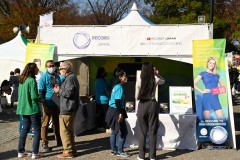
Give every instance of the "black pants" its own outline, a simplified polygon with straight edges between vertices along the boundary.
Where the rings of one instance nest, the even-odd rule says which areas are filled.
[[[156,100],[149,100],[145,101],[140,101],[138,105],[137,118],[138,123],[139,127],[139,158],[143,159],[145,158],[146,148],[146,137],[148,129],[149,129],[149,136],[150,142],[149,151],[149,155],[151,159],[155,159],[156,157],[156,149],[157,133],[159,120],[158,119],[158,104]]]
[[[108,104],[97,104],[96,107],[97,111],[96,111],[98,116],[96,120],[96,126],[99,128],[103,127],[105,129],[109,129],[109,128],[106,122],[105,121],[106,114],[108,110],[109,106]]]

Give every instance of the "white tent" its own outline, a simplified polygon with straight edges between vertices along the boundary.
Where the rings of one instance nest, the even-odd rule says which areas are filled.
[[[39,33],[38,42],[45,43],[55,44],[56,48],[56,53],[54,59],[56,61],[91,56],[111,56],[150,57],[159,57],[190,63],[192,63],[192,40],[208,39],[211,38],[212,28],[209,24],[190,24],[158,25],[154,24],[148,20],[139,13],[135,4],[134,4],[129,14],[125,18],[118,22],[108,26],[54,26],[50,27],[42,26],[39,29]]]
[[[0,84],[3,80],[7,79],[8,81],[10,76],[10,71],[14,71],[15,68],[20,68],[21,72],[24,67],[25,60],[26,54],[26,47],[27,39],[19,32],[17,36],[13,39],[10,41],[0,45],[0,71],[1,75],[0,80]]]
[[[135,25],[154,25],[154,23],[150,21],[146,18],[140,13],[139,14],[138,9],[135,3],[134,3],[131,9],[131,12],[123,19],[118,22],[117,22],[111,25],[132,25],[130,26]]]

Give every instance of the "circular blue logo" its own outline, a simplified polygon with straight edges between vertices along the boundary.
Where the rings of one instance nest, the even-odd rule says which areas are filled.
[[[89,34],[87,32],[81,31],[83,32],[79,32],[74,35],[73,42],[76,48],[81,49],[85,49],[90,45],[91,41]]]

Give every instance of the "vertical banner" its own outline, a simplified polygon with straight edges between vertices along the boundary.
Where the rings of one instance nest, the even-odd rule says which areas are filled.
[[[197,119],[196,134],[198,141],[207,142],[212,142],[216,144],[222,144],[227,141],[229,136],[228,125],[228,96],[226,91],[227,83],[226,76],[227,78],[226,71],[227,69],[225,63],[225,53],[226,39],[213,39],[209,40],[193,40],[193,63],[194,85],[194,90],[196,106]]]
[[[45,63],[47,60],[51,60],[53,59],[54,49],[55,45],[51,44],[44,44],[32,43],[28,43],[27,46],[26,53],[25,66],[27,63],[34,62],[37,64],[37,65],[39,69],[39,73],[40,74],[36,75],[36,80],[38,83],[38,81],[40,77],[45,71]],[[20,116],[20,132],[22,127],[23,121],[23,119],[21,115]],[[28,134],[32,134],[34,133],[34,129],[32,126]],[[38,106],[41,108],[41,105]]]
[[[27,44],[26,55],[25,64],[36,61],[37,58],[40,63],[41,64],[37,64],[39,68],[40,71],[45,72],[45,63],[47,60],[51,60],[53,59],[54,49],[55,45],[53,44],[45,44],[33,43],[29,43]]]
[[[27,44],[26,55],[25,64],[30,63],[28,62],[33,62],[37,64],[39,71],[38,75],[36,75],[36,78],[37,84],[40,77],[46,70],[45,67],[45,63],[47,60],[51,60],[53,59],[54,49],[55,45],[53,44],[45,44],[33,43],[29,43]]]

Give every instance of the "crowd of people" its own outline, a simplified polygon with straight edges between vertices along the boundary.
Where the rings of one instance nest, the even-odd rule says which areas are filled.
[[[46,72],[44,73],[40,71],[41,63],[41,59],[34,59],[34,62],[28,63],[20,75],[20,69],[16,68],[14,72],[10,72],[10,80],[4,80],[1,85],[1,92],[6,94],[11,95],[11,107],[13,107],[14,102],[18,102],[16,113],[22,117],[22,124],[20,130],[20,134],[18,146],[18,157],[21,158],[30,156],[34,159],[42,157],[44,155],[38,151],[41,145],[44,152],[51,151],[51,147],[48,146],[48,132],[50,121],[53,121],[55,139],[57,143],[56,146],[63,146],[63,153],[56,156],[60,158],[71,158],[77,154],[77,150],[75,149],[74,134],[73,130],[75,115],[79,105],[79,83],[76,77],[72,72],[73,66],[71,62],[69,61],[62,62],[57,71],[53,60],[46,61],[45,66]],[[26,138],[31,129],[32,130],[33,136],[32,153],[26,151],[25,148]],[[57,94],[61,105],[57,106],[51,98],[53,94]]]
[[[232,64],[228,64],[229,75],[230,83],[230,88],[232,92],[232,96],[233,100],[237,95],[236,92],[240,91],[239,75],[239,70],[235,67],[232,66]]]
[[[40,145],[45,152],[51,151],[52,148],[48,145],[48,130],[51,119],[53,122],[56,146],[63,146],[63,153],[56,156],[60,158],[72,158],[78,154],[75,146],[74,133],[74,121],[79,105],[79,84],[78,80],[72,71],[74,65],[69,61],[65,61],[61,63],[60,67],[56,69],[54,61],[49,59],[45,64],[46,73],[40,72],[41,63],[41,59],[35,59],[33,63],[28,63],[20,75],[20,69],[16,68],[13,73],[11,72],[9,81],[5,82],[4,86],[9,86],[9,88],[2,86],[5,89],[3,91],[11,96],[11,108],[15,102],[18,102],[16,114],[21,115],[23,120],[22,126],[20,130],[20,134],[18,148],[18,157],[21,158],[30,156],[34,159],[44,156],[39,151]],[[109,83],[105,80],[106,74],[105,67],[99,67],[97,72],[95,86],[96,93],[95,97],[96,101],[96,113],[98,114],[96,126],[104,131],[110,131],[109,144],[110,142],[110,153],[117,156],[126,157],[131,156],[124,150],[124,146],[128,132],[127,126],[125,120],[128,117],[125,109],[125,96],[123,87],[123,83],[127,83],[127,73],[120,68],[116,68],[113,73],[113,77]],[[156,68],[151,63],[147,62],[142,64],[141,78],[136,84],[136,97],[139,101],[138,119],[140,128],[139,143],[139,155],[138,159],[144,159],[146,150],[145,141],[147,130],[150,129],[150,137],[151,141],[150,148],[150,159],[156,159],[156,137],[158,125],[158,111],[157,102],[154,96],[156,91],[156,85],[163,84],[165,80],[156,72]],[[26,138],[31,128],[33,131],[32,153],[25,151]],[[53,93],[59,97],[59,107],[52,99]],[[120,134],[117,141],[118,134]]]
[[[45,152],[51,151],[52,148],[48,145],[48,131],[51,120],[54,127],[54,133],[56,142],[56,146],[63,146],[63,153],[56,156],[60,158],[72,158],[78,154],[75,146],[74,133],[74,120],[80,103],[79,94],[80,87],[77,77],[72,73],[73,67],[71,61],[64,61],[57,69],[53,60],[46,61],[45,65],[46,73],[40,72],[41,63],[41,59],[34,59],[33,63],[28,63],[20,75],[20,69],[18,68],[11,72],[9,80],[2,81],[1,92],[6,94],[11,95],[11,103],[10,108],[12,108],[15,102],[18,102],[16,114],[21,115],[23,119],[23,124],[20,133],[18,148],[18,158],[30,156],[34,159],[44,156],[39,151],[40,145]],[[108,83],[105,78],[107,73],[104,67],[99,67],[97,71],[95,84],[96,114],[96,127],[101,130],[110,134],[109,140],[110,148],[110,154],[123,157],[129,157],[130,155],[124,151],[124,146],[128,132],[125,119],[128,118],[125,108],[125,104],[124,83],[127,83],[127,72],[117,67],[113,72],[113,77]],[[146,152],[146,138],[148,130],[150,142],[149,147],[149,158],[152,160],[156,158],[156,150],[157,132],[159,123],[158,116],[159,110],[158,103],[155,98],[156,86],[165,83],[164,78],[159,75],[157,70],[150,61],[142,64],[140,79],[136,81],[135,90],[135,99],[139,101],[138,106],[137,115],[139,139],[139,151],[138,160],[144,160]],[[210,56],[207,62],[207,70],[202,72],[195,78],[194,83],[195,90],[204,93],[207,102],[213,102],[214,98],[207,94],[209,90],[201,90],[195,86],[201,80],[205,83],[209,78],[212,80],[217,79],[214,83],[223,85],[217,73],[217,67],[216,60]],[[239,71],[229,63],[229,77],[231,90],[239,91]],[[211,108],[206,103],[204,111],[204,118],[209,119],[209,109],[214,110],[219,119],[223,119],[224,117],[220,106],[213,105],[219,108]],[[32,150],[32,154],[25,150],[26,137],[32,127],[34,131]],[[59,99],[59,106],[51,99],[55,93]],[[236,96],[234,91],[232,97]],[[215,78],[210,76],[218,76]]]

